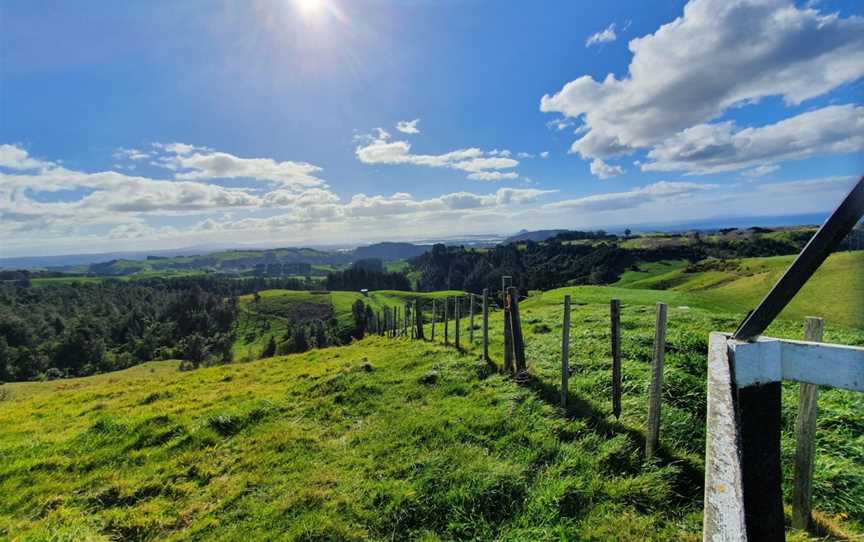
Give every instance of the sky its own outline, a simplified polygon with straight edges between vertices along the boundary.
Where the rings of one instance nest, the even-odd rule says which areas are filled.
[[[608,2],[477,0],[287,0],[81,1],[3,0],[0,4],[0,257],[212,246],[348,245],[387,240],[415,240],[549,228],[592,229],[729,217],[829,213],[864,170],[864,6],[856,1],[717,0]]]

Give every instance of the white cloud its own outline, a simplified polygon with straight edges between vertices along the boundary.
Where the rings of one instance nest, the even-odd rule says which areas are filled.
[[[460,149],[439,155],[412,154],[410,142],[402,141],[391,141],[389,134],[379,129],[377,137],[372,138],[368,144],[356,147],[355,154],[360,161],[366,164],[407,164],[454,169],[464,171],[469,173],[468,179],[492,180],[479,174],[497,170],[515,168],[520,162],[510,157],[511,152],[496,150],[485,152],[477,148]]]
[[[113,154],[113,157],[118,160],[127,160],[138,161],[146,159],[150,157],[149,153],[134,148],[130,149],[120,147],[115,150]]]
[[[823,195],[831,193],[844,194],[849,190],[857,178],[848,176],[836,176],[832,177],[799,180],[759,185],[758,191],[761,193],[775,195],[788,195],[797,194],[808,195],[819,194]]]
[[[418,118],[410,121],[399,121],[396,126],[397,130],[403,133],[410,134],[417,134],[421,132],[417,126],[421,119]]]
[[[743,175],[751,178],[762,177],[769,174],[777,171],[780,169],[778,165],[774,164],[764,164],[758,166],[754,168],[743,172]]]
[[[797,160],[820,155],[840,154],[864,151],[864,107],[848,105],[827,107],[804,113],[767,126],[739,129],[731,122],[698,125],[685,130],[654,147],[648,154],[649,161],[640,167],[646,171],[683,171],[694,174],[702,174],[738,170],[761,165],[770,162]]]
[[[313,175],[322,169],[306,162],[278,161],[268,158],[241,158],[231,154],[185,144],[176,143],[160,147],[168,153],[161,157],[157,163],[175,172],[175,179],[192,180],[205,180],[242,178],[273,183],[292,190],[301,191],[308,188],[324,186],[325,182]]]
[[[530,204],[551,191],[532,189],[503,189],[487,194],[459,192],[420,200],[406,193],[397,193],[390,196],[357,194],[346,201],[342,200],[320,180],[316,186],[302,186],[292,182],[269,183],[272,178],[282,179],[284,163],[268,159],[242,159],[229,154],[196,147],[179,155],[167,150],[167,146],[157,147],[160,161],[169,161],[177,166],[169,179],[157,179],[109,171],[91,173],[66,169],[52,162],[34,161],[18,146],[4,147],[4,167],[12,172],[0,171],[0,235],[16,241],[3,249],[35,247],[38,240],[55,243],[65,250],[68,242],[90,243],[199,238],[233,232],[296,232],[300,224],[305,235],[322,231],[351,232],[371,227],[368,222],[391,217],[410,216],[410,224],[423,224],[440,228],[448,227],[476,212],[478,220],[510,207]],[[476,174],[499,173],[488,169],[505,166],[509,157],[483,156],[470,150],[448,153],[446,158],[434,157],[451,167]],[[266,182],[262,188],[226,188],[209,181],[241,174]],[[169,216],[204,215],[193,227],[155,226]],[[81,192],[75,200],[51,195],[73,189]],[[390,231],[391,223],[377,226],[379,232]],[[208,162],[212,159],[227,159],[225,166]],[[189,179],[190,170],[199,174]]]
[[[514,179],[518,178],[518,174],[513,172],[508,172],[506,173],[498,171],[482,171],[469,174],[467,178],[472,180],[489,181],[496,181],[508,179]]]
[[[628,191],[593,195],[575,199],[561,201],[547,204],[545,208],[556,209],[567,209],[588,212],[596,212],[611,211],[634,208],[650,202],[660,201],[667,202],[699,192],[716,189],[719,185],[682,182],[674,182],[662,181],[653,184]]]
[[[590,170],[592,174],[603,180],[620,175],[624,173],[623,167],[619,166],[612,166],[606,163],[602,160],[598,158],[593,160],[590,165]]]
[[[30,157],[27,151],[15,145],[7,144],[2,144],[0,147],[0,167],[18,170],[24,170],[41,169],[53,167],[53,163],[40,160]]]
[[[596,44],[615,41],[617,37],[615,30],[615,24],[613,21],[607,28],[592,35],[586,40],[585,46],[589,47]]]
[[[633,55],[627,74],[621,80],[610,74],[600,82],[586,74],[568,83],[557,94],[542,96],[540,111],[560,113],[583,122],[584,134],[572,144],[571,151],[587,159],[603,159],[659,144],[685,130],[720,117],[727,109],[776,95],[794,106],[864,76],[864,18],[856,16],[846,18],[796,6],[791,0],[693,0],[686,5],[682,16],[662,26],[655,33],[631,40],[628,46]]]
[[[543,159],[547,159],[548,158],[550,154],[549,151],[544,151],[540,153],[540,157]]]

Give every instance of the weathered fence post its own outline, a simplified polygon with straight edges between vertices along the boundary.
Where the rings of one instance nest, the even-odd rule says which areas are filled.
[[[812,482],[815,450],[815,437],[818,407],[818,386],[810,383],[800,383],[799,405],[796,423],[796,448],[792,505],[793,509],[792,518],[792,527],[805,530],[810,526],[811,518]],[[804,339],[813,342],[822,342],[824,322],[821,318],[806,317]]]
[[[406,302],[403,307],[403,317],[402,321],[403,329],[402,335],[407,338],[409,325],[408,325],[410,317],[409,315],[410,311],[410,305]]]
[[[455,338],[455,345],[457,349],[460,349],[460,301],[461,297],[454,297],[454,307],[455,329],[454,340]]]
[[[512,333],[513,329],[512,318],[512,313],[510,305],[510,299],[506,291],[503,292],[504,338],[504,357],[503,370],[507,373],[514,373],[513,354],[513,340]]]
[[[561,369],[561,407],[566,409],[569,383],[569,357],[570,335],[570,315],[571,295],[564,295],[564,308],[562,330],[562,346]]]
[[[432,306],[431,319],[432,317],[431,326],[431,340],[434,341],[435,339],[435,327],[437,318],[436,307],[436,301],[433,297],[432,302]]]
[[[519,312],[518,290],[514,287],[509,287],[508,292],[510,300],[511,310],[511,321],[513,326],[512,341],[514,352],[516,374],[519,375],[526,372],[526,364],[524,350],[524,343]]]
[[[483,288],[483,304],[482,308],[483,312],[483,353],[484,361],[489,361],[488,346],[488,288]]]
[[[648,428],[646,439],[646,458],[653,457],[659,445],[659,440],[661,405],[661,400],[663,377],[663,368],[665,353],[667,307],[666,303],[657,303],[656,311],[655,334],[652,369],[652,377],[649,395]]]
[[[475,296],[473,293],[469,293],[469,306],[470,304],[469,313],[469,341],[473,347],[474,337],[474,317],[475,309],[474,311],[475,302],[474,300]]]
[[[420,340],[424,340],[423,316],[421,307],[418,300],[415,300],[414,305],[415,320],[416,324],[415,339]]]
[[[621,408],[621,356],[620,333],[620,299],[611,299],[610,304],[611,332],[612,364],[612,398],[613,412],[616,418],[620,418]]]
[[[444,344],[449,346],[449,297],[445,297],[444,300]]]

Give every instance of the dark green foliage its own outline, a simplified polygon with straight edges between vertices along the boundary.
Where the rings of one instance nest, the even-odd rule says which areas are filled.
[[[267,344],[264,350],[262,351],[261,358],[273,357],[276,353],[277,346],[274,337],[271,335]]]
[[[212,361],[224,361],[230,358],[233,339],[231,332],[237,311],[235,298],[231,295],[259,282],[219,280],[208,277],[124,282],[111,280],[99,283],[59,284],[42,287],[21,287],[11,283],[0,284],[0,380],[26,380],[86,375],[123,368],[155,358],[181,357],[194,367]]]
[[[408,291],[412,290],[410,282],[404,274],[398,273],[383,272],[362,267],[353,267],[343,271],[330,273],[326,277],[326,289],[333,291],[358,291],[362,289],[375,290],[403,290]]]

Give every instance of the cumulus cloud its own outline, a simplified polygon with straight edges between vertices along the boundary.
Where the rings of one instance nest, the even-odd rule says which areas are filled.
[[[515,168],[520,162],[510,157],[510,151],[502,151],[496,150],[485,152],[477,148],[465,148],[438,155],[416,154],[412,153],[410,143],[403,141],[393,141],[387,132],[379,129],[377,136],[368,138],[368,144],[356,147],[355,154],[362,163],[369,164],[408,164],[460,170],[470,173],[467,178],[477,180],[498,180],[517,176],[491,176],[483,174],[501,170]]]
[[[418,118],[410,121],[399,121],[396,126],[397,130],[403,133],[410,134],[417,134],[421,132],[417,126],[421,119]]]
[[[118,160],[125,160],[140,161],[149,158],[150,154],[144,151],[138,149],[121,147],[114,150],[113,157]]]
[[[684,171],[695,174],[702,174],[738,170],[761,165],[767,162],[797,160],[814,156],[858,152],[864,150],[864,107],[849,105],[827,107],[804,113],[766,126],[739,129],[733,122],[698,125],[685,130],[654,147],[648,154],[649,162],[641,165],[644,171]]]
[[[757,101],[768,96],[779,96],[790,106],[818,96],[864,76],[864,18],[855,16],[846,18],[795,5],[791,0],[692,0],[686,5],[682,16],[662,26],[654,33],[630,41],[629,48],[633,55],[627,74],[621,80],[611,73],[599,81],[584,75],[566,84],[555,94],[542,96],[540,111],[559,113],[583,123],[581,137],[572,144],[571,151],[587,159],[604,159],[661,144],[670,138],[681,138],[679,132],[698,126],[700,131],[714,130],[703,126],[732,107]]]
[[[540,153],[540,157],[543,159],[547,159],[548,158],[550,154],[549,151],[544,151]]]
[[[29,154],[26,150],[16,145],[8,144],[2,144],[0,147],[0,167],[16,170],[23,170],[42,169],[55,166],[51,162],[47,162],[33,158]]]
[[[590,170],[592,174],[603,180],[620,175],[624,173],[623,167],[619,166],[613,166],[606,163],[602,160],[598,158],[593,160],[590,165]]]
[[[69,170],[55,163],[33,159],[20,147],[11,145],[2,147],[3,157],[0,172],[0,234],[18,239],[55,238],[102,239],[112,241],[145,238],[150,240],[227,231],[250,231],[257,228],[271,232],[286,231],[303,224],[304,231],[317,227],[350,231],[357,223],[410,215],[412,221],[440,222],[447,213],[487,213],[513,206],[526,205],[551,192],[537,189],[503,189],[485,194],[458,192],[420,200],[405,192],[388,196],[356,194],[345,202],[321,180],[303,185],[294,181],[295,171],[290,169],[291,182],[284,182],[285,163],[269,159],[246,159],[196,146],[188,149],[156,147],[159,159],[176,165],[166,180],[130,175],[115,171],[88,172]],[[492,173],[508,158],[461,151],[449,154],[443,161],[452,167],[476,174]],[[191,214],[206,216],[191,228],[156,227],[150,224],[168,217]],[[210,181],[235,175],[265,181],[261,188],[226,188]],[[227,157],[227,165],[210,162]],[[97,237],[91,232],[102,227]],[[314,165],[308,171],[320,171]],[[230,215],[244,215],[236,219]]]
[[[480,171],[468,175],[467,178],[472,180],[489,181],[498,181],[506,179],[514,179],[518,178],[518,174],[514,172],[486,171]]]
[[[653,184],[628,191],[593,195],[580,198],[561,201],[547,204],[545,208],[577,210],[587,212],[611,211],[634,208],[650,202],[659,201],[667,202],[674,199],[684,197],[699,192],[716,189],[719,185],[682,182],[674,182],[662,181]]]
[[[612,42],[616,40],[617,36],[615,30],[615,23],[613,22],[605,29],[591,35],[586,41],[585,46],[589,47],[596,44]]]
[[[273,183],[288,189],[300,191],[308,188],[324,186],[325,182],[313,175],[321,171],[320,167],[305,162],[277,161],[270,158],[241,158],[228,153],[215,151],[183,144],[176,143],[161,147],[167,153],[160,157],[157,163],[175,172],[175,179],[192,180],[205,180],[242,178]]]

